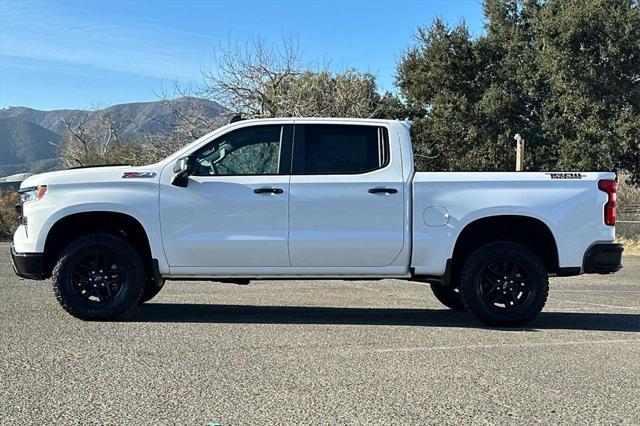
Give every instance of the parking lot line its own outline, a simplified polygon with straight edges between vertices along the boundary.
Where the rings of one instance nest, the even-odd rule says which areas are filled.
[[[480,344],[466,345],[423,347],[391,348],[366,350],[364,351],[377,353],[392,352],[430,351],[435,350],[439,351],[475,349],[493,349],[533,347],[569,346],[573,345],[592,344],[636,343],[640,343],[640,339],[617,339],[615,340],[585,340],[573,341],[551,342],[529,342],[514,344],[506,344],[502,343],[496,344]],[[357,351],[363,351],[360,347]]]
[[[617,308],[621,309],[625,309],[636,310],[640,311],[640,307],[632,307],[616,305],[602,304],[593,303],[589,302],[575,301],[567,300],[563,300],[563,302],[568,303],[572,303],[574,304],[585,305],[603,307],[612,308],[617,309]]]

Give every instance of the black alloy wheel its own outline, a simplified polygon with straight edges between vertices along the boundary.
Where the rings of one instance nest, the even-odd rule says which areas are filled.
[[[72,267],[72,287],[76,295],[87,304],[94,305],[105,305],[111,302],[119,296],[126,281],[126,272],[121,266],[116,259],[103,252],[96,252],[81,258]]]
[[[507,259],[503,259],[491,263],[484,269],[481,280],[480,290],[482,297],[486,304],[497,310],[503,310],[508,312],[515,311],[523,304],[526,304],[532,294],[531,287],[531,282],[523,267],[515,261]]]

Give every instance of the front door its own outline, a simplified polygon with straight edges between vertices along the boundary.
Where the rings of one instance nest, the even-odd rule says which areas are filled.
[[[393,144],[395,150],[390,150],[389,139],[389,129],[383,126],[346,124],[303,124],[295,126],[295,133],[291,182],[289,243],[292,267],[336,267],[340,268],[383,267],[392,264],[402,250],[404,243],[404,188],[399,148],[399,144]]]
[[[169,265],[175,271],[182,271],[188,274],[209,273],[223,269],[231,273],[242,273],[244,268],[269,266],[290,267],[287,241],[289,224],[288,213],[290,159],[290,143],[292,125],[258,125],[234,130],[217,138],[195,152],[197,167],[196,173],[190,177],[187,188],[172,186],[163,178],[160,193],[160,214],[163,244]],[[163,173],[172,173],[169,166]]]

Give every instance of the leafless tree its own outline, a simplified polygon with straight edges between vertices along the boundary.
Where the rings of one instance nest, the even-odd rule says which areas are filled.
[[[294,116],[371,117],[379,115],[382,99],[376,89],[375,76],[351,69],[343,72],[333,72],[325,68],[317,71],[302,66],[297,43],[291,38],[284,38],[281,47],[274,47],[266,44],[263,40],[253,39],[243,46],[231,45],[222,50],[214,69],[203,72],[204,84],[202,95],[218,102],[229,110],[254,118]]]
[[[242,46],[238,44],[231,44],[220,50],[214,69],[205,69],[203,73],[204,85],[203,94],[219,103],[231,111],[238,111],[252,117],[275,117],[279,115],[279,99],[284,95],[283,91],[289,81],[296,78],[300,73],[300,58],[298,46],[293,38],[284,38],[281,48],[270,47],[261,39],[253,38]]]
[[[121,133],[125,123],[107,110],[96,108],[95,113],[86,117],[82,121],[76,122],[62,120],[65,127],[65,134],[59,149],[58,156],[67,167],[106,164],[117,162],[120,156],[119,152],[125,144],[121,137]]]

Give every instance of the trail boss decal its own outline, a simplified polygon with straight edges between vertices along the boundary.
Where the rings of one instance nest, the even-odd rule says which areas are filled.
[[[581,179],[587,176],[580,173],[547,173],[545,174],[549,175],[551,179]]]
[[[156,176],[156,172],[124,172],[122,178],[152,178]]]

